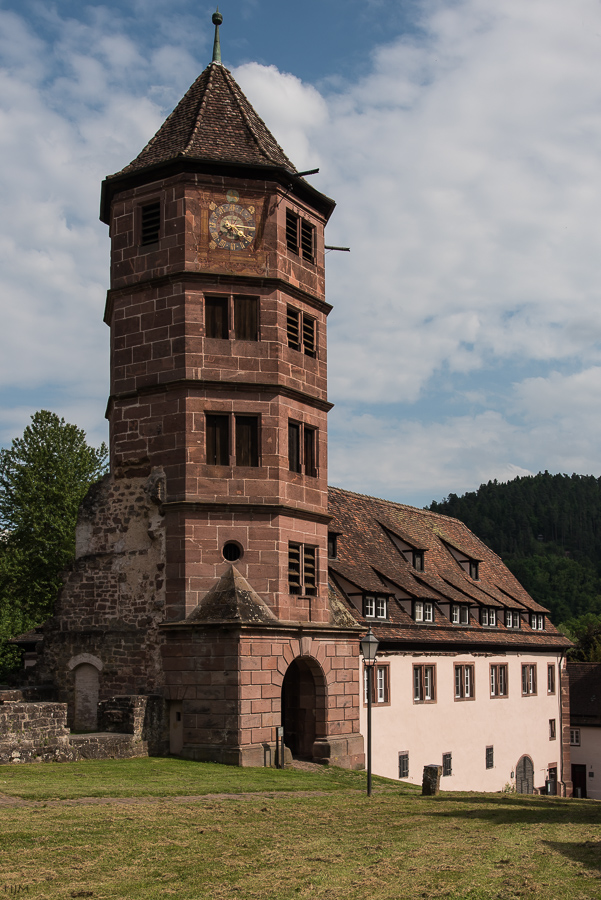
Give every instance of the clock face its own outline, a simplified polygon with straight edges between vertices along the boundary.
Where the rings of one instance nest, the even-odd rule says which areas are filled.
[[[247,249],[254,239],[256,230],[254,207],[245,208],[233,202],[227,202],[213,209],[209,219],[209,229],[212,240],[216,248],[232,250],[242,250]]]

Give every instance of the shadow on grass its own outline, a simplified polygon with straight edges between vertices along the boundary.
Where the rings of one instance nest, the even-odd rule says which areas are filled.
[[[550,849],[559,853],[571,861],[595,870],[601,873],[601,841],[569,842],[557,842],[544,840],[540,842]]]
[[[587,801],[559,798],[534,797],[525,795],[468,795],[456,796],[449,794],[441,794],[436,797],[422,799],[432,804],[430,812],[434,815],[448,818],[479,819],[494,824],[566,824],[601,825],[601,805],[591,801]]]

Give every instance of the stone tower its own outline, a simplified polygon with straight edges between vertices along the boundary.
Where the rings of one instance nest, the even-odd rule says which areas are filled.
[[[349,766],[361,764],[357,626],[328,592],[326,319],[330,308],[325,300],[324,229],[335,203],[303,180],[220,60],[217,12],[214,58],[135,161],[102,183],[101,219],[110,226],[111,280],[104,319],[111,330],[111,393],[107,410],[110,427],[111,475],[83,510],[78,531],[78,560],[62,594],[53,628],[52,666],[67,673],[61,687],[77,709],[77,668],[97,666],[99,699],[115,693],[160,693],[169,705],[171,750],[195,758],[259,765],[270,759],[277,726],[283,725],[292,752]]]

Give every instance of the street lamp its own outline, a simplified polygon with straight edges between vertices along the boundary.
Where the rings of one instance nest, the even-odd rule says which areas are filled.
[[[367,677],[367,795],[371,797],[372,791],[371,766],[371,723],[372,701],[373,679],[373,671],[375,664],[379,642],[372,632],[370,626],[368,633],[360,642],[360,647],[364,662],[365,670]]]

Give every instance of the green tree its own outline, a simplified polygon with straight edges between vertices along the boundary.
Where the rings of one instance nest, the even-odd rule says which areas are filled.
[[[575,643],[575,646],[568,651],[568,658],[579,662],[601,662],[601,615],[596,615],[592,613],[588,613],[579,617],[572,618],[559,625],[558,629]]]
[[[43,410],[33,415],[22,436],[14,440],[10,448],[0,450],[0,672],[14,664],[16,657],[14,650],[7,642],[9,638],[42,623],[51,613],[62,582],[61,574],[74,558],[75,546],[75,530],[78,508],[90,485],[103,476],[107,469],[107,449],[104,443],[97,449],[87,445],[85,432],[49,411]]]

